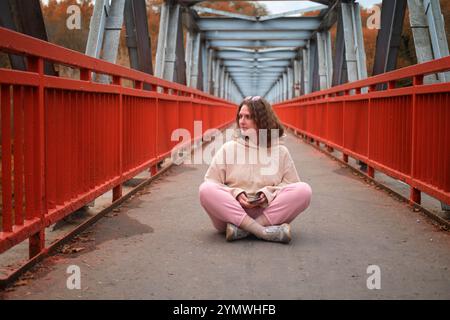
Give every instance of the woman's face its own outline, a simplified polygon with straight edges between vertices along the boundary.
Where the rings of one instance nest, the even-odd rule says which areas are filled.
[[[239,126],[241,130],[242,135],[243,134],[250,129],[252,129],[256,130],[257,128],[254,120],[252,119],[250,111],[247,105],[243,105],[240,110],[239,113]]]

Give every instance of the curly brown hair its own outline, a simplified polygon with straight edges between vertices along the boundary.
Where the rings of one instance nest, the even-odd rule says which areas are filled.
[[[239,113],[242,107],[245,105],[249,108],[251,118],[253,119],[256,125],[257,129],[267,129],[267,143],[270,148],[272,129],[279,129],[276,131],[278,134],[278,138],[284,135],[284,127],[279,119],[275,113],[270,103],[265,99],[261,97],[257,96],[253,97],[251,96],[244,99],[239,106],[237,111],[236,120],[237,127],[239,128]]]

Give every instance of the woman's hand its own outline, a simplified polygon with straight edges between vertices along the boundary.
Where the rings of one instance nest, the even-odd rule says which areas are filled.
[[[252,204],[248,202],[248,199],[245,193],[246,192],[243,192],[239,194],[237,198],[238,201],[243,208],[251,209],[257,207],[258,205],[254,203]]]
[[[258,196],[260,200],[256,203],[259,206],[263,206],[268,203],[268,199],[266,198],[265,194],[261,192]]]
[[[238,195],[237,199],[243,208],[246,208],[250,209],[261,206],[268,201],[267,200],[267,199],[263,192],[259,195],[259,199],[257,202],[249,203],[246,195],[243,191],[242,193]]]

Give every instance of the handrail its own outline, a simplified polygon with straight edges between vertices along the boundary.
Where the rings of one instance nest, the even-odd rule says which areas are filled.
[[[26,55],[28,71],[0,69],[0,98],[2,129],[2,204],[0,236],[0,254],[28,238],[30,242],[30,258],[45,250],[45,228],[85,205],[109,190],[113,190],[113,202],[122,196],[122,183],[146,169],[150,169],[152,174],[156,173],[158,163],[170,155],[177,142],[171,140],[172,131],[181,128],[188,129],[191,134],[191,141],[199,140],[209,128],[224,128],[234,121],[236,105],[201,91],[84,55],[80,53],[0,27],[0,51]],[[44,60],[80,69],[80,79],[70,79],[44,75]],[[112,76],[112,84],[95,83],[91,80],[93,72]],[[203,126],[201,132],[194,132],[194,121],[202,121]],[[122,86],[122,79],[133,80],[134,88]],[[152,90],[144,90],[145,84],[149,84]]]
[[[274,106],[281,119],[285,124],[301,134],[325,144],[331,152],[335,148],[342,152],[344,162],[351,156],[368,164],[368,176],[374,177],[375,169],[405,182],[411,186],[410,203],[421,203],[421,192],[425,192],[445,203],[450,204],[450,82],[424,84],[423,79],[427,75],[450,70],[450,56],[404,68],[358,81],[337,86],[285,101]],[[399,80],[413,77],[412,85],[407,87],[396,87],[395,83]],[[378,90],[383,83],[387,83],[387,90]],[[367,93],[361,88],[368,88]]]

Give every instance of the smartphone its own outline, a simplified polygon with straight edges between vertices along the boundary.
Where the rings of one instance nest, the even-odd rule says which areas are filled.
[[[262,199],[258,196],[253,196],[255,197],[250,196],[246,197],[248,198],[248,203],[252,204],[257,202],[261,200]]]

